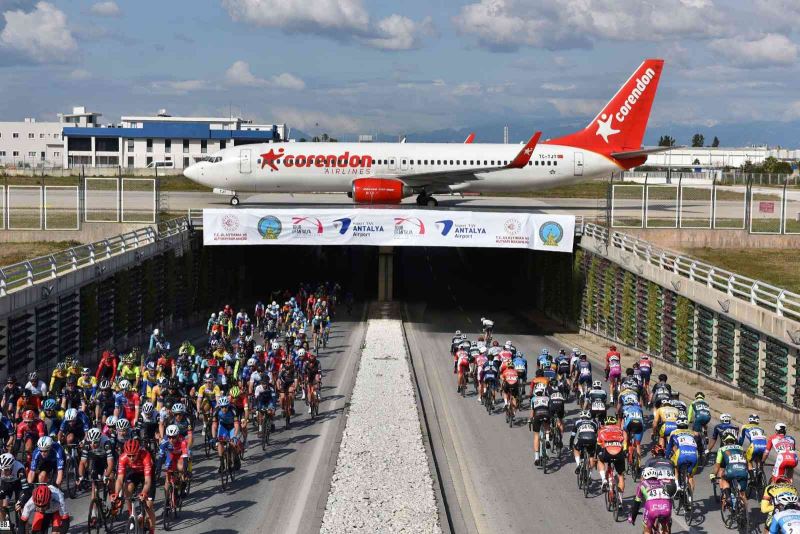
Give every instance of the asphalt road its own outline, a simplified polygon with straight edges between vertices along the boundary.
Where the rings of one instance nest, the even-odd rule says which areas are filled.
[[[217,473],[218,460],[214,456],[205,460],[202,448],[202,437],[198,429],[195,438],[193,476],[192,489],[177,523],[170,531],[190,533],[316,533],[320,528],[345,419],[342,414],[352,392],[364,330],[362,307],[357,307],[352,317],[340,317],[334,324],[329,347],[319,355],[323,371],[323,385],[319,416],[313,422],[307,414],[305,404],[298,399],[295,406],[299,416],[293,420],[289,430],[284,430],[282,418],[275,422],[276,430],[266,451],[262,451],[251,426],[247,457],[234,482],[226,491],[222,491]],[[67,503],[74,518],[71,532],[85,532],[89,496],[84,494]],[[157,493],[156,513],[160,511],[163,492],[163,485]],[[123,532],[125,527],[118,524],[115,532]],[[163,532],[159,517],[158,530]]]
[[[635,530],[624,522],[616,523],[606,508],[598,479],[588,499],[577,488],[572,455],[564,452],[559,470],[546,475],[533,465],[532,435],[526,424],[528,409],[520,411],[516,428],[509,428],[499,407],[497,413],[489,415],[474,395],[471,383],[465,399],[458,394],[449,350],[452,333],[459,328],[473,339],[477,336],[479,318],[484,315],[495,320],[495,339],[510,339],[529,356],[529,364],[542,347],[569,349],[525,318],[509,311],[506,306],[480,307],[481,298],[465,280],[454,280],[452,274],[457,268],[442,269],[442,265],[420,258],[429,265],[419,265],[429,282],[423,282],[427,295],[426,300],[406,303],[406,332],[430,426],[430,432],[455,532],[578,532],[641,531],[641,515]],[[717,533],[727,531],[721,521],[718,504],[712,497],[708,466],[697,476],[696,498],[702,514],[689,527],[681,517],[673,516],[673,532]],[[635,484],[628,478],[625,493],[626,511],[632,500]],[[572,401],[567,407],[567,420],[574,419],[578,411]],[[750,500],[754,518],[761,518],[756,501]],[[594,358],[593,367],[601,370],[604,364]],[[645,434],[644,443],[650,444],[650,431]],[[516,302],[512,296],[506,302]]]

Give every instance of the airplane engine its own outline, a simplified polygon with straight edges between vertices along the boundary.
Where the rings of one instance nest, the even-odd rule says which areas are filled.
[[[371,178],[361,178],[353,181],[352,192],[352,197],[355,203],[366,204],[397,204],[401,202],[403,198],[413,195],[413,191],[405,185],[402,181],[393,179]]]

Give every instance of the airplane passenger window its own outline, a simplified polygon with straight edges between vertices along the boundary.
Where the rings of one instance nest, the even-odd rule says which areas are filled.
[[[531,160],[530,162],[529,160],[528,165],[531,166],[532,164]]]
[[[441,165],[441,160],[437,160],[437,165]]]
[[[556,161],[554,161],[553,164],[555,166],[557,166],[558,162]]]
[[[470,165],[474,165],[474,160],[470,160]]]
[[[547,163],[548,167],[549,166],[551,165],[551,161],[548,160]]]
[[[450,165],[453,165],[453,160],[450,160]]]

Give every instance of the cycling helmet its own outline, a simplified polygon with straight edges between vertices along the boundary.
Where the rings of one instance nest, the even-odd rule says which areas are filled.
[[[240,388],[238,386],[234,386],[230,388],[229,393],[231,398],[235,398],[239,396],[241,392]]]
[[[722,436],[722,443],[725,444],[730,444],[734,443],[738,441],[736,436],[735,435],[731,433],[725,432]]]
[[[657,479],[658,477],[658,471],[652,467],[646,467],[642,470],[641,474],[641,478],[644,479]]]
[[[166,433],[167,437],[174,437],[179,435],[179,429],[177,425],[171,424],[173,425],[169,425],[166,429]]]
[[[56,369],[61,371],[66,370],[67,366],[65,362],[60,362],[56,364]]]
[[[74,376],[69,376],[67,379],[67,385],[71,385],[73,386],[77,384],[77,378]]]
[[[662,401],[661,402],[661,406],[673,406],[673,404],[672,399],[666,399]]]
[[[226,407],[230,405],[229,399],[227,396],[223,396],[218,399],[217,404],[218,407]]]
[[[126,442],[123,449],[125,454],[132,456],[136,455],[140,452],[141,445],[138,438],[132,438]]]
[[[684,416],[679,416],[676,421],[676,424],[678,428],[688,428],[688,419]]]
[[[52,411],[56,409],[57,405],[55,399],[47,399],[43,404],[43,409],[46,411]]]
[[[87,439],[90,443],[98,443],[100,440],[102,435],[100,430],[96,428],[90,428],[86,435]]]
[[[155,330],[154,328],[153,335],[157,336],[161,333],[160,332],[158,328],[156,328]]]
[[[302,349],[302,348],[297,351],[297,356],[301,358],[306,355],[306,353],[305,349]]]
[[[630,406],[635,405],[637,402],[636,398],[631,395],[626,395],[623,401],[623,405]]]
[[[207,382],[214,382],[214,377],[211,372],[207,372],[205,375],[204,380]]]
[[[146,365],[146,369],[149,371],[153,371],[156,369],[156,365],[154,361],[148,361]]]
[[[615,355],[613,355],[608,359],[611,361],[615,361],[619,362],[620,359],[619,356]]]
[[[727,413],[724,413],[720,415],[720,423],[725,424],[729,424],[731,421],[731,415]]]
[[[606,425],[616,425],[618,421],[617,420],[616,416],[611,415],[606,417],[605,422]]]
[[[36,486],[33,492],[32,497],[35,506],[42,508],[46,508],[50,505],[52,494],[49,485],[43,485]]]
[[[542,383],[537,383],[534,388],[534,394],[538,396],[543,395],[546,390],[546,386]]]
[[[102,380],[100,383],[99,388],[102,389],[111,389],[111,385],[109,381],[107,380]]]
[[[53,444],[53,439],[49,436],[45,436],[40,438],[37,442],[37,447],[40,451],[44,451],[44,452],[48,451],[52,448]]]
[[[274,350],[278,350],[280,348],[280,344],[277,342],[273,342],[271,346],[272,349]]]
[[[10,453],[5,453],[0,456],[0,469],[4,470],[9,469],[14,465],[15,460],[14,456]]]
[[[172,406],[171,410],[173,414],[185,414],[186,410],[185,404],[181,403],[176,403]]]
[[[129,381],[125,379],[124,379],[119,382],[119,386],[120,390],[126,391],[129,389],[131,385]]]
[[[616,351],[617,349],[616,345],[611,344],[613,345],[610,346],[610,350],[612,351]]]
[[[795,493],[790,493],[786,492],[780,494],[775,497],[775,504],[780,506],[795,505],[798,503],[798,495]]]
[[[580,411],[579,418],[584,419],[591,419],[591,412],[587,410]]]
[[[592,384],[592,389],[602,389],[602,384],[599,380],[595,380]]]
[[[482,346],[479,348],[479,352],[480,354],[484,354],[486,353],[488,349],[487,350],[486,346]]]
[[[33,421],[35,418],[35,414],[33,410],[26,410],[25,412],[24,410],[22,417],[24,422],[28,423]]]
[[[461,332],[460,330],[456,330],[455,335],[456,336],[461,336]]]
[[[647,354],[643,354],[641,358],[641,359],[645,360],[649,360],[650,358],[651,357]]]
[[[775,424],[775,431],[780,434],[786,434],[787,428],[785,423],[780,422]]]
[[[760,422],[760,418],[758,414],[750,414],[748,418],[748,422],[753,424],[757,424]]]
[[[116,416],[111,415],[106,418],[105,423],[107,427],[111,428],[115,428],[117,421],[118,420]]]
[[[579,358],[582,360],[586,360],[587,358],[587,354],[585,353],[579,353]]]
[[[91,373],[91,372],[90,368],[86,367],[85,367],[81,370],[81,374],[84,375],[90,375]]]
[[[77,410],[75,408],[71,408],[65,411],[64,420],[68,422],[74,421],[77,418],[78,414]]]
[[[128,430],[131,426],[129,421],[125,418],[119,418],[116,422],[116,429],[119,431]]]
[[[141,410],[142,414],[147,415],[151,414],[154,410],[154,405],[150,402],[145,402],[142,406]]]
[[[664,447],[659,444],[655,444],[657,445],[654,445],[651,451],[652,456],[657,457],[663,457],[665,453],[665,451]]]
[[[162,376],[157,379],[157,384],[162,387],[166,386],[168,382],[167,378],[163,376]]]
[[[705,398],[705,394],[702,392],[697,392],[695,395],[695,400],[704,400]]]
[[[37,381],[38,377],[38,375],[36,371],[34,371],[29,374],[29,382],[30,380],[33,384],[34,383]]]

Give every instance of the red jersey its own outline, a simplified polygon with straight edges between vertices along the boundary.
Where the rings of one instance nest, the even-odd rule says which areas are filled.
[[[461,350],[457,352],[458,367],[463,369],[469,367],[469,354],[465,351]]]
[[[20,422],[16,428],[16,435],[17,439],[22,439],[24,436],[33,435],[37,436],[37,439],[46,436],[46,429],[44,423],[41,419],[36,419],[30,423]]]
[[[518,381],[519,376],[516,370],[512,366],[508,366],[507,368],[501,371],[501,376],[505,383],[514,386]]]
[[[140,398],[137,392],[129,393],[124,394],[127,402],[124,405],[120,406],[125,418],[132,422],[136,420],[136,410],[140,405]]]
[[[127,454],[121,454],[119,458],[117,472],[118,476],[123,477],[126,475],[127,469],[137,473],[143,473],[146,478],[153,475],[153,462],[150,454],[146,449],[141,449],[133,459]]]
[[[615,351],[609,351],[606,355],[606,359],[605,357],[606,363],[606,367],[607,365],[608,367],[611,356],[617,356],[620,360],[621,361],[621,355],[618,351],[614,350]]]
[[[624,446],[625,438],[623,430],[619,427],[615,425],[605,425],[598,431],[597,443],[611,455],[615,455],[622,451]]]
[[[109,351],[105,351],[98,365],[95,377],[99,383],[102,377],[107,378],[110,382],[114,381],[119,363],[118,359],[114,354]]]
[[[38,413],[41,409],[42,400],[40,396],[36,395],[37,396],[31,396],[27,398],[27,403],[25,397],[21,397],[18,399],[16,404],[17,408],[23,410],[21,411],[32,410]]]
[[[792,437],[776,433],[769,437],[767,443],[766,451],[768,454],[773,447],[778,453],[795,450],[795,439]]]
[[[173,358],[162,357],[157,360],[157,366],[161,367],[167,374],[171,374],[172,370]]]
[[[238,397],[233,398],[233,397],[230,398],[230,402],[236,409],[239,413],[243,413],[244,410],[247,406],[247,397],[244,393],[240,393]]]

